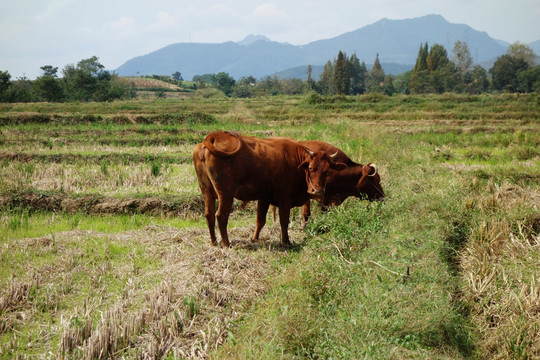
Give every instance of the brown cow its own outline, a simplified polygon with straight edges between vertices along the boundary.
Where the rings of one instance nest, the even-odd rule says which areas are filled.
[[[380,182],[380,177],[376,165],[369,163],[364,166],[353,161],[340,149],[330,144],[315,139],[310,141],[298,141],[301,145],[308,147],[314,151],[332,153],[334,161],[346,164],[347,168],[340,171],[329,171],[326,177],[326,187],[323,196],[311,196],[324,206],[336,206],[340,204],[349,196],[355,196],[361,198],[366,198],[370,201],[384,199],[385,195]],[[308,200],[303,207],[303,225],[304,227],[310,215],[310,201]],[[271,211],[275,220],[275,210],[272,206]]]
[[[244,201],[258,200],[256,228],[253,240],[257,240],[266,220],[266,215],[270,205],[278,206],[283,244],[289,244],[288,228],[290,209],[304,204],[309,200],[308,187],[312,194],[323,196],[325,176],[329,169],[345,169],[346,164],[336,163],[324,152],[311,151],[297,142],[286,138],[263,139],[222,131],[209,134],[194,150],[193,160],[200,187],[205,203],[205,213],[212,243],[216,245],[215,224],[216,217],[221,236],[222,246],[226,247],[230,245],[227,232],[227,225],[234,198]],[[215,200],[220,202],[216,213]]]
[[[326,180],[326,187],[323,195],[315,198],[322,206],[336,206],[340,204],[349,196],[355,196],[361,198],[366,198],[370,201],[380,200],[384,198],[385,194],[380,183],[380,177],[376,165],[369,163],[365,165],[360,164],[353,161],[340,149],[330,144],[321,141],[314,140],[310,141],[298,141],[301,145],[308,147],[313,151],[325,152],[334,154],[334,161],[346,164],[347,168],[341,171],[332,171],[328,172]],[[303,207],[303,221],[304,225],[310,215],[310,203],[308,200]]]

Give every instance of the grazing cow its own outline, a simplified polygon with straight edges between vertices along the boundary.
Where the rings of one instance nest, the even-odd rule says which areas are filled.
[[[256,228],[253,240],[257,240],[266,220],[266,215],[270,205],[279,207],[282,242],[289,245],[288,228],[290,208],[305,204],[309,198],[308,190],[312,195],[323,196],[326,174],[331,168],[336,170],[346,168],[345,164],[335,162],[324,152],[312,151],[294,140],[283,138],[262,139],[221,131],[210,133],[194,150],[193,159],[199,184],[205,203],[205,213],[212,243],[216,245],[215,224],[216,217],[223,247],[230,246],[227,231],[227,225],[234,198],[244,201],[258,200]],[[220,202],[216,213],[215,200]]]
[[[298,141],[301,145],[308,147],[313,151],[325,152],[334,154],[334,161],[346,164],[347,168],[341,171],[329,171],[326,178],[326,187],[323,196],[314,197],[322,206],[336,206],[340,204],[349,196],[354,196],[362,198],[366,198],[370,201],[383,199],[385,195],[380,182],[380,177],[376,165],[369,163],[365,165],[359,164],[353,161],[340,149],[330,144],[321,141],[314,140],[310,141]],[[308,200],[303,207],[303,222],[304,226],[310,215],[310,203]]]
[[[370,201],[384,199],[385,195],[380,182],[380,177],[376,165],[369,163],[366,165],[359,164],[353,161],[340,149],[330,144],[315,139],[310,141],[298,141],[301,145],[308,147],[314,151],[331,153],[335,162],[347,164],[347,168],[340,171],[328,171],[326,178],[326,187],[323,196],[317,196],[314,193],[312,197],[325,207],[330,206],[336,206],[342,203],[348,196],[355,196],[361,198],[366,198]],[[309,199],[303,206],[303,227],[312,213]],[[275,220],[275,208],[271,207],[271,211]]]

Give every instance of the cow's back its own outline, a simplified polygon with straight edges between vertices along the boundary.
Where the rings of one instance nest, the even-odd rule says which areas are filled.
[[[210,133],[202,144],[206,149],[204,156],[204,163],[215,183],[222,183],[233,182],[234,192],[234,197],[240,200],[255,200],[264,199],[274,204],[278,205],[282,197],[299,198],[295,203],[305,201],[307,191],[303,171],[298,168],[298,158],[299,144],[289,139],[263,139],[224,132]]]

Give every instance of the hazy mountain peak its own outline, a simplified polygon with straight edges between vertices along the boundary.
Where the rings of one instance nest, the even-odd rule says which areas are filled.
[[[476,63],[485,62],[505,53],[506,49],[504,45],[490,37],[487,33],[475,30],[468,25],[449,23],[443,16],[431,14],[417,18],[396,20],[385,19],[330,39],[318,40],[305,45],[299,46],[273,41],[263,35],[248,35],[242,41],[211,44],[184,43],[171,45],[142,56],[131,59],[115,70],[121,76],[140,74],[171,74],[179,70],[186,80],[199,74],[226,72],[236,79],[249,75],[259,78],[292,68],[298,68],[303,75],[308,64],[313,66],[322,65],[331,60],[342,50],[348,55],[355,53],[360,60],[370,64],[378,53],[380,63],[399,65],[398,71],[403,71],[405,66],[412,68],[417,58],[419,45],[427,42],[430,46],[437,43],[444,46],[449,54],[457,40],[466,41]],[[386,67],[385,72],[395,73]]]
[[[250,45],[258,41],[265,41],[270,42],[271,40],[267,37],[263,35],[255,35],[251,34],[247,36],[242,40],[237,43],[240,45]]]

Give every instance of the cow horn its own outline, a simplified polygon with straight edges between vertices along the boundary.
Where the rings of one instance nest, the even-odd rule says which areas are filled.
[[[369,164],[371,168],[372,167],[374,169],[374,173],[372,175],[368,175],[368,176],[372,176],[372,177],[376,175],[378,171],[378,169],[376,165],[374,164]]]
[[[332,158],[332,160],[338,155],[338,151],[337,150],[334,154],[330,155],[329,156],[331,160]]]
[[[309,156],[313,156],[314,154],[314,152],[313,152],[307,148],[304,147],[304,148],[306,152]]]

